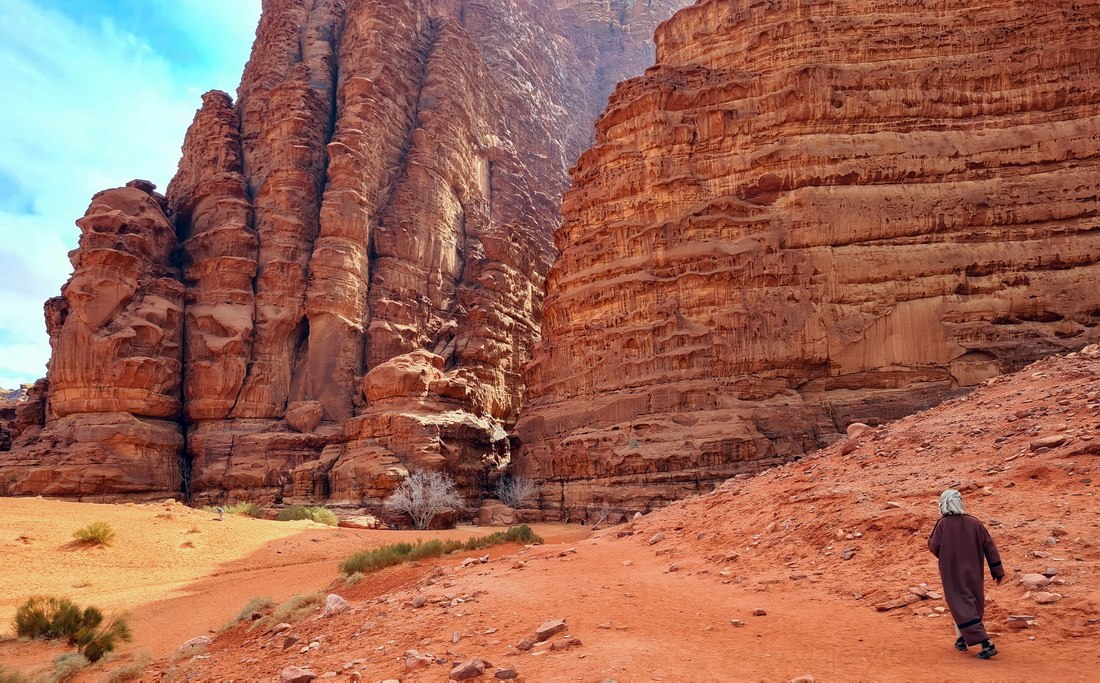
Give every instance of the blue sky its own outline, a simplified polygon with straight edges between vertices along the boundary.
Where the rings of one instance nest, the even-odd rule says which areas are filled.
[[[72,270],[66,252],[76,247],[79,233],[73,222],[83,214],[93,193],[138,178],[150,179],[164,190],[178,163],[183,137],[204,92],[217,88],[234,94],[254,37],[262,0],[0,0],[0,197],[0,387],[12,388],[44,375],[49,353],[42,312],[43,301],[57,294]]]

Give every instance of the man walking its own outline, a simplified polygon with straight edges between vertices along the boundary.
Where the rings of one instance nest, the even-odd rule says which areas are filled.
[[[993,578],[999,585],[1005,574],[998,551],[988,531],[978,519],[964,513],[961,496],[957,490],[947,489],[941,494],[939,506],[941,515],[928,540],[928,548],[938,559],[939,570],[946,600],[955,622],[958,636],[955,647],[961,651],[966,651],[968,646],[982,644],[978,657],[988,659],[998,653],[996,647],[990,640],[982,622],[984,614],[984,576],[983,557]]]

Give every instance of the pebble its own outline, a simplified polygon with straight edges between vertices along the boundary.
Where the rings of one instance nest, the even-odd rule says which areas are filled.
[[[752,611],[752,615],[755,616],[766,616],[767,612],[763,609],[757,608]]]
[[[659,532],[654,535],[649,539],[648,544],[650,545],[654,545],[664,539],[665,536],[663,532]]]
[[[518,673],[514,666],[507,666],[509,667],[499,668],[494,674],[495,678],[503,680],[510,680],[518,678]]]
[[[730,619],[730,623],[735,627],[741,628],[740,627],[745,627],[745,623],[741,620],[737,619]]]
[[[479,677],[484,674],[487,663],[480,659],[473,659],[460,663],[451,670],[449,675],[451,680],[461,681],[464,680],[470,680]]]
[[[1062,598],[1061,594],[1045,592],[1035,592],[1032,596],[1035,601],[1039,604],[1050,604],[1058,601]]]
[[[288,666],[281,671],[280,678],[283,683],[308,683],[318,677],[313,671],[305,668],[294,666]]]
[[[565,619],[553,619],[545,622],[536,629],[535,640],[538,642],[546,641],[554,635],[566,629],[566,624]]]

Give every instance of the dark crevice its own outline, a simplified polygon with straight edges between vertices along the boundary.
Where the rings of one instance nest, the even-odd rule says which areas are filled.
[[[429,65],[441,32],[444,20],[436,18],[430,18],[417,46],[417,53],[420,58],[420,70],[416,77],[417,92],[414,106],[397,161],[397,169],[383,199],[378,206],[378,230],[382,228],[387,217],[392,217],[395,198],[399,189],[408,176],[408,167],[413,145],[413,133],[417,129],[423,91],[429,72]],[[374,236],[370,233],[367,246],[369,255],[368,271],[371,275],[365,295],[367,299],[365,308],[367,317],[363,327],[369,326],[369,321],[373,318],[370,299],[374,286],[375,263],[378,257],[374,242]],[[369,358],[369,338],[365,334],[363,359]]]

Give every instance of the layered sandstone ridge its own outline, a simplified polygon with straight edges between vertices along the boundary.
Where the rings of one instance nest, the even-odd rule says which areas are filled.
[[[708,0],[681,11],[657,30],[657,66],[618,88],[598,124],[597,141],[575,168],[556,239],[561,255],[549,274],[541,340],[527,374],[529,402],[517,427],[523,471],[542,480],[544,503],[569,510],[610,504],[636,510],[708,488],[725,477],[769,466],[832,441],[850,422],[892,419],[1044,355],[1096,342],[1100,332],[1100,1],[1059,4],[992,2],[796,2]]]
[[[409,468],[449,468],[470,496],[511,456],[506,429],[516,420],[523,390],[522,373],[535,339],[568,168],[591,141],[591,125],[618,75],[642,72],[652,52],[651,28],[687,0],[598,5],[577,0],[268,0],[235,102],[223,92],[208,92],[185,139],[179,171],[162,199],[148,187],[113,190],[98,196],[84,221],[76,273],[61,297],[47,306],[54,351],[44,429],[21,429],[8,454],[0,454],[0,494],[44,493],[82,497],[181,488],[200,502],[235,498],[377,502]],[[117,468],[138,458],[158,468],[155,475],[120,474],[73,481],[64,468]]]

